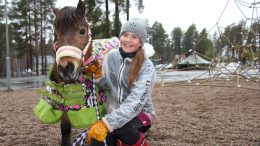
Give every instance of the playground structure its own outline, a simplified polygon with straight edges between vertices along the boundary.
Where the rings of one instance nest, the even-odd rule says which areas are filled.
[[[228,43],[228,45],[225,45],[217,55],[212,60],[211,58],[211,63],[207,66],[202,68],[198,63],[189,68],[190,69],[198,68],[206,70],[205,72],[191,79],[187,80],[187,83],[190,84],[195,83],[195,85],[200,85],[206,82],[220,80],[220,79],[229,80],[233,80],[235,79],[237,83],[237,87],[243,87],[240,83],[241,78],[247,81],[255,82],[259,82],[260,78],[260,26],[260,20],[259,15],[257,10],[260,6],[260,2],[256,2],[252,3],[244,2],[240,0],[235,0],[236,5],[245,18],[245,22],[243,26],[243,29],[241,33],[241,42],[243,43],[238,43],[234,44],[228,38],[221,30],[222,27],[218,26],[220,19],[228,4],[230,0],[227,3],[220,16],[217,23],[214,25],[208,33],[216,27],[222,42],[224,41]],[[198,54],[204,58],[209,59],[196,51],[196,45],[200,42],[202,38],[196,42],[190,50],[180,56],[180,58],[188,54]],[[246,17],[240,7],[243,6],[252,9],[252,13],[251,18]],[[202,80],[200,77],[208,73],[208,78]],[[247,26],[249,26],[249,32],[244,31]],[[231,56],[235,60],[231,61],[227,58]],[[163,76],[162,81],[162,86],[164,86],[165,82]],[[252,39],[248,42],[249,34],[251,35]],[[181,59],[177,59],[177,63],[181,63]],[[165,75],[165,69],[163,69],[163,75]],[[256,24],[256,26],[253,27],[253,24]],[[251,55],[244,55],[249,54]]]

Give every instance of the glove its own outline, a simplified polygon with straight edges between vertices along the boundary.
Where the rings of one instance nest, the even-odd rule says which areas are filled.
[[[99,62],[97,61],[93,62],[95,63],[89,65],[89,66],[86,67],[86,74],[90,76],[92,76],[92,74],[95,74],[95,79],[97,79],[101,77],[102,75],[102,68]]]
[[[107,135],[108,129],[105,123],[101,120],[100,120],[92,126],[90,128],[86,139],[86,143],[89,144],[91,143],[91,138],[96,139],[96,140],[101,142],[105,140],[103,139],[105,139]]]

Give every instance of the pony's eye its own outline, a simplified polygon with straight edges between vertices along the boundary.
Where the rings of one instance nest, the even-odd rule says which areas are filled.
[[[81,29],[80,32],[81,35],[84,35],[86,30],[85,29]]]

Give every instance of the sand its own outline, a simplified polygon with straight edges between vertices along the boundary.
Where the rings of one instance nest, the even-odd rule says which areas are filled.
[[[249,145],[256,146],[260,146],[260,86],[259,82],[247,81],[241,81],[239,89],[235,81],[226,81],[222,80],[214,81],[203,81],[201,80],[190,83],[182,82],[166,83],[162,87],[160,83],[156,85],[152,96],[156,112],[157,118],[152,127],[147,133],[147,138],[151,146],[198,145],[241,145],[245,146]],[[25,90],[18,90],[11,92],[0,91],[0,98],[1,102],[0,111],[0,146],[56,146],[60,145],[60,134],[59,123],[52,125],[43,124],[37,119],[33,113],[33,109],[39,99],[39,96],[35,89],[29,89]],[[84,129],[72,129],[72,139],[82,132]]]

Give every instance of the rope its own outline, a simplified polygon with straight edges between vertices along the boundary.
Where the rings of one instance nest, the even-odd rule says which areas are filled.
[[[93,73],[92,80],[93,89],[94,99],[94,103],[93,101],[96,111],[97,120],[100,120],[101,118],[98,106],[98,100],[97,100],[95,88],[97,88],[95,86],[94,79],[95,81],[95,76]]]
[[[95,107],[96,112],[96,116],[97,120],[100,120],[101,118],[98,106],[98,101],[96,95],[96,93],[95,88],[96,90],[94,79],[95,81],[95,77],[93,73],[92,77],[92,81],[91,79],[93,91],[93,96],[91,100],[93,100],[93,104]],[[84,131],[74,139],[73,142],[72,146],[75,146],[79,144],[81,146],[83,146],[87,137],[87,135],[89,131],[89,129]],[[105,146],[106,146],[106,141],[104,141]],[[87,101],[87,98],[86,99]]]
[[[245,19],[247,19],[246,15],[244,13],[241,9],[238,4],[238,1],[234,0],[234,1],[237,6],[237,7],[243,15]],[[240,4],[242,5],[241,2]]]
[[[170,86],[175,86],[173,85],[180,86],[205,86],[220,87],[236,88],[237,88],[237,86],[227,85],[219,85],[213,84],[215,85],[209,84],[204,84],[206,83],[220,81],[227,81],[223,79],[222,80],[218,80],[210,81],[210,78],[206,79],[199,79],[201,80],[197,79],[196,81],[198,82],[192,84],[192,82],[183,81],[173,82],[169,82],[165,83],[165,87]],[[255,88],[251,88],[243,86],[239,87],[242,89],[248,89],[253,90],[260,91],[260,89]],[[156,84],[157,87],[160,84]]]
[[[84,131],[83,130],[82,134],[81,134],[75,139],[74,140],[72,146],[76,146],[78,144],[78,142],[80,146],[84,145],[84,142],[88,133],[88,130]],[[79,143],[79,142],[80,142],[81,143]]]

